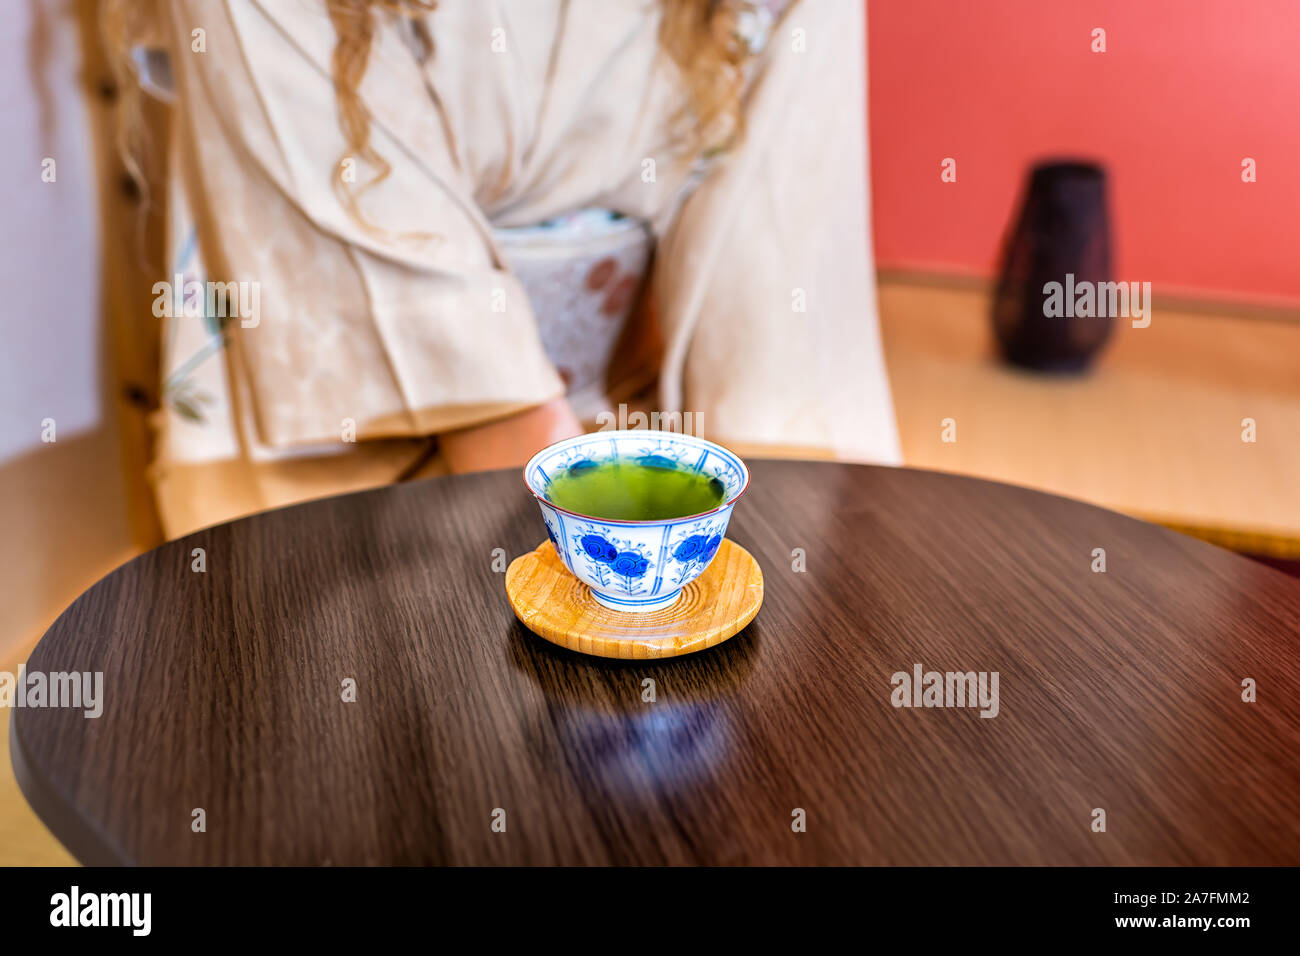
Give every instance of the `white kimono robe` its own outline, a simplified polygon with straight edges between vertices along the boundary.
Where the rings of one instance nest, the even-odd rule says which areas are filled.
[[[505,266],[491,228],[529,225],[579,208],[608,208],[649,222],[658,243],[651,284],[663,341],[657,404],[664,411],[693,412],[705,435],[751,453],[773,448],[859,461],[899,463],[900,453],[877,323],[866,175],[864,11],[860,0],[798,0],[787,10],[754,63],[744,99],[744,137],[712,161],[698,186],[671,123],[686,100],[677,69],[660,48],[658,0],[443,0],[426,20],[435,51],[422,63],[412,47],[410,25],[382,14],[360,92],[372,118],[371,144],[393,167],[386,180],[361,194],[359,222],[333,187],[335,163],[346,153],[329,66],[335,35],[321,0],[173,0],[167,41],[178,94],[172,167],[195,220],[203,262],[185,267],[215,281],[257,283],[257,314],[216,327],[172,318],[164,336],[168,381],[183,397],[162,409],[152,479],[169,536],[262,508],[393,480],[411,469],[429,435],[507,415],[563,394],[564,386],[542,348],[527,297]],[[173,247],[194,260],[177,205]],[[205,346],[196,360],[175,346],[187,338]],[[358,158],[357,186],[374,173]]]

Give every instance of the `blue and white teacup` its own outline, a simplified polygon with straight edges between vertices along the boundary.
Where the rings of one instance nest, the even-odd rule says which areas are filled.
[[[534,456],[525,467],[524,480],[539,503],[551,542],[568,569],[591,588],[594,599],[603,606],[619,611],[646,612],[668,608],[680,597],[683,587],[706,570],[723,541],[734,504],[749,484],[749,471],[738,456],[708,440],[673,432],[646,430],[594,432],[551,445]],[[573,468],[586,468],[614,460],[697,472],[717,478],[724,488],[723,503],[710,511],[684,517],[659,520],[617,520],[579,514],[551,503],[546,492],[553,479]]]

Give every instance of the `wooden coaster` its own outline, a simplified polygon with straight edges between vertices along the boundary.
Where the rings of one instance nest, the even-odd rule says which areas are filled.
[[[542,543],[532,552],[516,558],[506,570],[506,588],[510,603],[520,621],[540,637],[576,652],[611,658],[638,659],[680,656],[717,645],[740,631],[755,617],[763,601],[763,574],[757,562],[745,549],[725,538],[705,572],[686,586],[677,602],[666,610],[640,613],[622,612],[605,608],[594,600],[587,585],[575,578],[564,565],[549,540]]]

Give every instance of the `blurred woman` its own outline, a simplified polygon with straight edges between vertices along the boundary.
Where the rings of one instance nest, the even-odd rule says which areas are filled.
[[[745,2],[714,0],[180,0],[162,4],[112,0],[104,24],[125,73],[141,73],[140,43],[165,48],[175,103],[168,202],[192,210],[193,229],[173,214],[173,266],[187,289],[192,277],[254,294],[257,315],[183,311],[164,326],[165,386],[152,479],[169,536],[261,508],[414,476],[518,465],[547,443],[647,407],[741,451],[897,463],[899,451],[875,314],[866,189],[863,8],[856,0]]]

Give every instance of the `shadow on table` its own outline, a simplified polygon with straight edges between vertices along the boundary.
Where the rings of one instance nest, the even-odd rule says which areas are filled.
[[[638,660],[618,660],[587,655],[565,649],[536,636],[516,620],[509,636],[509,652],[513,666],[537,685],[551,699],[567,703],[590,703],[590,690],[598,688],[610,692],[610,702],[628,710],[635,710],[643,704],[640,698],[629,700],[625,691],[629,675],[652,679],[657,685],[672,683],[674,699],[697,701],[717,698],[739,690],[751,673],[761,644],[761,628],[757,620],[730,639],[712,648],[681,657]]]
[[[596,775],[592,782],[608,795],[645,794],[647,787],[668,794],[709,774],[728,758],[732,742],[732,718],[737,710],[731,702],[754,671],[762,631],[755,623],[723,644],[683,658],[621,661],[587,656],[547,643],[516,622],[508,640],[511,665],[539,688],[546,702],[546,714],[533,724],[540,736],[553,731],[566,754],[572,755]],[[543,748],[551,741],[539,739],[531,743]]]

